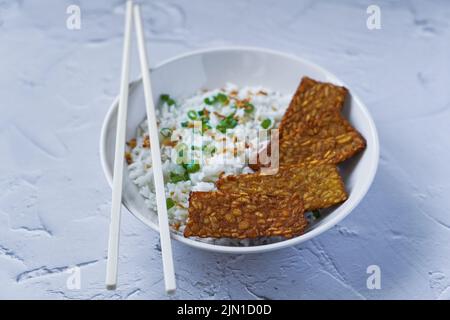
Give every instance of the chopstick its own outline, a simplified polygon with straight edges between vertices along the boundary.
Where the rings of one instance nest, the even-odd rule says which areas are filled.
[[[143,83],[144,94],[146,103],[147,119],[148,122],[152,161],[152,165],[155,187],[160,237],[165,285],[165,289],[167,293],[173,293],[176,288],[175,276],[173,262],[170,234],[169,226],[166,203],[163,175],[160,151],[159,137],[156,116],[151,87],[151,83],[145,43],[145,39],[139,5],[134,5],[134,17],[137,40]]]
[[[126,10],[124,38],[122,64],[120,88],[120,97],[118,109],[114,165],[113,181],[112,186],[112,198],[111,217],[109,229],[109,237],[106,276],[106,288],[113,291],[117,285],[117,276],[118,262],[120,227],[122,193],[123,175],[124,162],[125,142],[127,115],[128,99],[129,77],[130,43],[132,19],[132,0],[126,2]]]

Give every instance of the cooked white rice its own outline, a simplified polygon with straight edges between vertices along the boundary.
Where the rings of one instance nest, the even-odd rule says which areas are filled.
[[[168,215],[172,228],[182,233],[188,216],[189,191],[210,191],[215,189],[214,183],[222,173],[229,174],[252,173],[252,169],[248,167],[248,161],[243,161],[244,157],[262,146],[265,142],[252,137],[236,149],[228,147],[236,142],[241,143],[250,132],[277,127],[291,99],[291,95],[287,95],[261,87],[246,87],[240,88],[232,84],[226,84],[223,88],[200,92],[189,98],[175,102],[171,97],[164,96],[157,111],[159,123],[162,159],[166,196],[168,200]],[[148,133],[147,124],[145,120],[138,129],[135,143],[130,150],[129,174],[131,179],[136,184],[148,207],[156,212],[156,203],[154,189],[150,147],[142,147]],[[182,157],[187,157],[186,150],[191,157],[187,163],[194,158],[200,161],[197,165],[187,166],[179,163]],[[195,120],[201,126],[194,129],[190,128]],[[228,116],[236,120],[228,122],[222,118]],[[217,131],[227,129],[226,133]],[[241,107],[244,100],[245,107]],[[201,122],[202,116],[205,122]]]

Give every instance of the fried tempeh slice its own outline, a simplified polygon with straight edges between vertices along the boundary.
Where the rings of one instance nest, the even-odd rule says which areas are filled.
[[[329,83],[315,82],[311,79],[304,78],[280,124],[281,141],[280,146],[280,163],[296,163],[306,161],[314,161],[326,163],[339,163],[351,157],[366,146],[365,140],[341,114],[344,102],[348,92],[346,88]]]
[[[347,93],[346,88],[327,83],[318,82],[309,78],[304,77],[301,82],[280,124],[279,131],[279,161],[281,165],[307,162],[316,163],[330,163],[337,164],[351,157],[366,147],[365,140],[340,113],[342,109]],[[259,170],[260,164],[250,166],[255,170]]]
[[[185,237],[194,236],[220,238],[224,237],[242,239],[269,236],[282,236],[288,238],[301,234],[307,226],[307,222],[304,216],[304,208],[301,198],[296,194],[288,196],[273,196],[255,193],[247,194],[224,193],[218,190],[217,192],[191,192],[189,202],[189,216],[184,233]]]
[[[326,163],[337,164],[350,158],[361,150],[365,148],[365,141],[357,131],[350,131],[338,135],[334,137],[321,138],[297,139],[284,140],[280,142],[279,153],[279,161],[283,164],[307,163],[316,164],[322,164]]]
[[[344,87],[337,86],[330,83],[325,83],[316,81],[307,77],[304,77],[296,91],[283,117],[279,127],[280,136],[303,134],[306,129],[306,134],[315,134],[319,131],[317,130],[308,133],[308,129],[313,129],[319,127],[324,127],[330,120],[334,120],[334,115],[342,110],[345,99],[349,91]]]
[[[216,182],[217,189],[224,192],[233,192],[234,190],[251,195],[255,193],[282,196],[288,196],[297,192],[302,197],[303,203],[306,211],[324,208],[343,202],[347,199],[347,194],[342,180],[336,166],[332,164],[324,164],[318,165],[305,163],[303,164],[281,166],[276,174],[272,175],[264,175],[260,173],[248,174],[244,174],[236,176],[231,175],[222,177]]]

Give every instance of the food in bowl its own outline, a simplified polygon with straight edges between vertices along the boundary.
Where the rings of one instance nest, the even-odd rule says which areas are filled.
[[[260,129],[266,131],[277,127],[292,96],[261,87],[239,87],[233,84],[226,84],[222,89],[202,90],[187,99],[177,100],[166,94],[161,95],[157,115],[160,133],[161,151],[169,220],[174,231],[183,232],[188,218],[189,198],[190,191],[211,191],[216,189],[215,184],[221,174],[238,174],[255,172],[238,157],[247,156],[254,149],[264,145],[265,141],[256,137],[243,143],[239,148],[229,148],[237,140],[242,141],[244,136],[251,132],[256,132]],[[129,175],[132,181],[138,186],[140,194],[144,197],[146,206],[156,212],[156,202],[153,183],[153,176],[147,122],[143,121],[137,130],[137,136],[128,142],[128,151],[126,155]],[[202,163],[177,163],[177,161],[190,153],[202,158]],[[199,129],[193,128],[196,123],[201,125]],[[203,143],[197,143],[199,139]]]
[[[280,149],[280,162],[285,164],[300,163],[340,163],[364,149],[366,145],[365,139],[350,124],[341,114],[345,99],[348,93],[346,88],[328,83],[322,83],[306,77],[302,81],[287,110],[281,122],[279,130],[281,138]]]
[[[302,200],[298,194],[284,195],[271,195],[255,192],[229,193],[221,191],[213,191],[211,192],[192,192],[190,196],[189,219],[184,234],[187,237],[193,236],[219,238],[245,239],[276,236],[289,238],[302,232],[308,224],[304,215],[304,208]]]
[[[190,98],[178,102],[168,95],[161,95],[161,105],[158,112],[163,170],[166,186],[167,208],[172,229],[189,237],[245,239],[271,237],[289,238],[303,233],[308,224],[304,214],[305,210],[315,213],[306,215],[310,219],[318,218],[317,210],[341,203],[348,198],[336,165],[365,148],[365,140],[340,113],[347,93],[346,89],[332,84],[319,82],[305,76],[289,104],[290,97],[266,88],[252,87],[239,88],[229,83],[224,88],[202,91]],[[138,130],[137,137],[128,142],[129,150],[126,155],[130,177],[146,200],[147,207],[156,211],[149,141],[145,121]],[[279,164],[273,174],[264,174],[262,169],[274,164],[260,161],[262,152],[272,155],[274,148],[279,151]],[[257,130],[264,132],[275,131],[279,126],[279,141],[248,133]],[[254,158],[258,160],[254,164],[243,160]]]
[[[242,193],[250,194],[255,193],[270,195],[283,195],[287,196],[297,193],[303,201],[306,212],[328,207],[346,200],[347,196],[343,182],[336,166],[332,164],[321,164],[301,163],[293,165],[284,165],[278,168],[277,174],[265,175],[260,172],[254,174],[230,175],[221,177],[216,183],[217,189],[224,192],[231,193],[237,190]]]

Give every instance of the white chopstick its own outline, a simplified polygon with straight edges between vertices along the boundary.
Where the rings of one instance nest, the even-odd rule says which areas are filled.
[[[118,109],[114,165],[113,181],[112,186],[112,199],[111,218],[109,230],[109,237],[107,263],[106,276],[106,285],[107,289],[112,290],[116,289],[117,283],[118,255],[119,251],[120,221],[121,212],[122,190],[125,144],[128,99],[129,77],[130,43],[132,19],[132,0],[126,2],[126,12],[123,51],[120,90],[120,97]]]
[[[152,159],[152,167],[155,186],[159,225],[161,247],[165,285],[165,289],[167,293],[173,293],[176,288],[175,276],[173,262],[170,234],[167,210],[161,158],[159,140],[159,136],[153,99],[150,76],[145,43],[145,39],[139,5],[134,5],[134,17],[138,48],[139,55],[140,59],[144,93],[146,104],[147,117]]]

